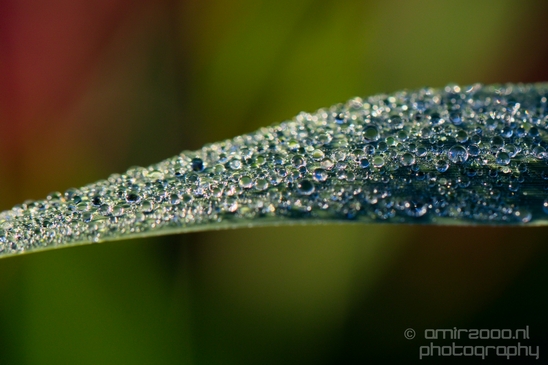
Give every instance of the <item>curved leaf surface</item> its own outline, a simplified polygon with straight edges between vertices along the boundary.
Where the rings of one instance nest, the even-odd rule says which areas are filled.
[[[548,84],[475,85],[463,87],[450,85],[442,89],[427,88],[365,98],[355,98],[311,114],[303,112],[291,120],[225,141],[207,145],[197,151],[183,153],[146,168],[136,167],[84,187],[50,194],[45,200],[26,202],[0,214],[0,256],[79,244],[190,231],[276,224],[318,222],[344,222],[441,224],[538,225],[548,223],[548,127]]]

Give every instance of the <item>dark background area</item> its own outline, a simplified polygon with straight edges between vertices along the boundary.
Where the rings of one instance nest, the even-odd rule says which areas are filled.
[[[541,1],[292,1],[52,0],[0,0],[0,209],[6,209],[27,199],[42,199],[50,192],[84,185],[136,165],[145,166],[181,152],[291,118],[301,110],[310,111],[355,97],[426,86],[441,87],[449,83],[535,82],[548,80],[547,4]],[[0,260],[0,364],[359,364],[389,361],[418,362],[419,346],[427,344],[422,333],[426,328],[530,328],[529,345],[540,345],[540,363],[548,359],[548,245],[548,228],[500,228],[381,225],[328,225],[320,226],[262,228],[196,233],[77,247]],[[415,340],[405,340],[404,331],[409,327],[418,331]],[[491,356],[481,363],[509,361]],[[429,362],[455,362],[463,359],[436,359]]]

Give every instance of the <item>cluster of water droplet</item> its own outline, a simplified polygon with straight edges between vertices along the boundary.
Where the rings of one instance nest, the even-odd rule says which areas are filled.
[[[175,230],[211,224],[292,219],[334,220],[359,220],[373,222],[393,222],[450,223],[450,219],[466,223],[518,224],[541,220],[548,211],[548,159],[547,146],[548,84],[507,85],[461,87],[452,84],[441,90],[428,88],[374,96],[366,99],[356,98],[312,114],[302,113],[292,120],[223,142],[207,145],[196,152],[186,152],[147,168],[135,167],[88,186],[51,194],[44,200],[25,203],[0,214],[0,255],[69,243],[93,242],[142,234],[156,230]]]

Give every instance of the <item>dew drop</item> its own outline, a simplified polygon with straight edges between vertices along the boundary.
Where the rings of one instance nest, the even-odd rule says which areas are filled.
[[[368,155],[372,155],[374,154],[376,149],[375,148],[373,145],[369,144],[364,147],[364,152]]]
[[[398,132],[397,137],[399,141],[404,142],[408,139],[408,134],[403,130],[402,130]]]
[[[98,211],[98,213],[105,216],[111,213],[111,207],[107,204],[102,204],[97,211]]]
[[[462,117],[461,113],[457,112],[451,112],[450,115],[449,119],[454,125],[458,125],[462,124]]]
[[[496,156],[496,163],[500,165],[508,165],[510,162],[510,156],[505,152],[500,151],[502,152],[498,152]]]
[[[315,187],[313,183],[311,181],[307,180],[302,180],[298,185],[298,190],[301,194],[305,195],[309,195],[313,193],[315,189]]]
[[[377,150],[380,152],[386,152],[388,148],[388,144],[386,142],[382,141],[383,142],[379,142],[377,146]]]
[[[430,114],[429,118],[432,124],[435,125],[443,124],[444,123],[444,119],[442,118],[438,112],[433,112],[435,113]]]
[[[496,119],[491,117],[492,118],[488,118],[485,123],[486,127],[490,130],[495,130],[498,124],[498,123]]]
[[[404,206],[405,208],[405,212],[408,216],[415,217],[420,217],[424,216],[427,212],[428,208],[426,204],[414,201],[408,201],[410,202],[405,202]]]
[[[313,176],[316,181],[322,182],[326,181],[328,177],[328,174],[324,169],[320,168],[319,168],[314,170]]]
[[[381,156],[375,156],[373,159],[372,163],[374,167],[379,168],[381,168],[385,163],[384,158]]]
[[[325,156],[325,155],[321,150],[317,149],[312,152],[312,157],[313,159],[318,161],[323,159]]]
[[[146,214],[149,213],[151,213],[153,210],[154,206],[152,202],[148,200],[143,200],[141,204],[140,205],[140,211]]]
[[[439,172],[443,172],[442,173],[447,171],[449,167],[449,164],[447,160],[443,159],[439,159],[436,163],[436,168]]]
[[[513,144],[506,144],[504,148],[504,152],[507,152],[510,158],[514,158],[520,151],[518,147]]]
[[[292,163],[295,167],[299,168],[297,167],[305,166],[306,164],[306,162],[302,156],[298,155],[297,155],[292,158]]]
[[[126,201],[131,204],[139,203],[141,199],[141,198],[138,194],[134,192],[131,192],[126,195]]]
[[[248,189],[253,187],[253,181],[251,177],[247,176],[241,176],[239,180],[239,185],[243,188]]]
[[[265,179],[259,178],[261,179],[258,179],[255,185],[256,190],[261,191],[263,191],[267,189],[269,185],[267,180]]]
[[[97,196],[96,196],[92,198],[91,202],[93,206],[98,207],[102,204],[102,202],[101,197]]]
[[[201,158],[193,158],[191,162],[191,167],[193,171],[199,172],[204,170],[204,164]]]
[[[112,215],[115,217],[119,217],[123,215],[125,210],[124,208],[124,204],[120,203],[118,204],[116,204],[112,209]]]
[[[468,147],[468,151],[469,155],[475,157],[479,155],[480,151],[479,147],[477,145],[473,144]]]
[[[532,220],[532,215],[530,211],[529,210],[524,208],[520,208],[515,211],[515,216],[523,223],[527,223]]]
[[[513,134],[513,130],[509,127],[507,126],[503,128],[501,132],[501,136],[505,138],[510,138]]]
[[[401,164],[404,166],[410,166],[414,164],[415,162],[415,156],[412,154],[408,152],[407,152],[403,154],[402,155],[400,158]]]
[[[464,143],[468,141],[468,135],[466,131],[462,130],[461,130],[457,132],[456,137],[457,142],[462,143]]]
[[[238,159],[234,159],[230,161],[229,164],[230,169],[235,170],[239,170],[242,166],[242,164],[240,160]]]
[[[428,150],[425,146],[421,145],[420,144],[417,148],[416,155],[419,157],[425,157],[427,155],[428,151]]]
[[[86,223],[90,223],[91,222],[93,218],[93,214],[88,212],[82,214],[82,221]]]
[[[374,126],[369,126],[367,127],[366,127],[363,134],[366,140],[371,141],[378,141],[380,137],[379,130]]]
[[[465,148],[463,146],[459,145],[453,145],[449,150],[447,154],[450,161],[461,164],[467,161],[469,154]]]
[[[293,139],[288,142],[288,148],[292,150],[296,150],[300,148],[300,145],[297,140]]]
[[[533,148],[532,155],[539,159],[542,159],[546,157],[546,150],[544,147],[540,146],[537,146]]]

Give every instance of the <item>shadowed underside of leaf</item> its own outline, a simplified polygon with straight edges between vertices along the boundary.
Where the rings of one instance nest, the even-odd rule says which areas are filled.
[[[441,89],[424,89],[350,100],[312,114],[302,113],[292,120],[228,140],[204,146],[201,150],[181,154],[146,168],[137,167],[84,187],[51,194],[44,200],[24,203],[0,214],[0,256],[71,245],[173,233],[234,227],[316,222],[369,222],[439,224],[503,224],[538,225],[547,223],[548,153],[548,84],[475,85],[464,87],[451,85]]]

